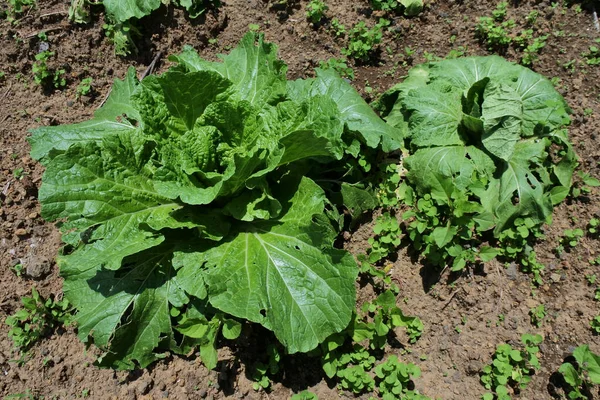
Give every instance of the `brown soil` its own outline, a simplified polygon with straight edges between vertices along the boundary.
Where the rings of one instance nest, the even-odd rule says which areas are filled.
[[[126,58],[117,58],[103,34],[103,16],[98,12],[88,26],[74,26],[67,21],[67,1],[39,0],[37,7],[27,11],[15,25],[0,20],[0,71],[6,74],[0,81],[0,254],[0,322],[20,308],[20,298],[36,287],[44,295],[61,296],[61,280],[53,260],[61,244],[56,227],[41,220],[36,196],[43,168],[29,157],[28,131],[38,126],[71,123],[88,119],[106,96],[114,78],[123,77],[131,64],[141,74],[159,51],[163,54],[156,73],[167,69],[166,55],[179,52],[184,44],[190,44],[209,60],[235,45],[251,24],[259,24],[267,39],[278,44],[281,58],[289,65],[289,77],[306,77],[321,60],[339,56],[343,44],[323,27],[316,29],[305,20],[305,1],[291,2],[287,11],[263,0],[230,0],[198,21],[189,21],[181,11],[165,7],[140,22],[142,37],[138,42],[139,54]],[[485,390],[478,381],[480,368],[489,362],[497,343],[517,344],[523,332],[540,333],[545,339],[541,349],[541,369],[518,399],[550,399],[561,392],[550,378],[574,346],[588,343],[594,352],[600,353],[600,341],[590,330],[589,321],[600,313],[585,275],[600,274],[600,269],[588,262],[600,254],[597,240],[584,238],[576,248],[557,257],[554,251],[565,228],[584,227],[592,216],[600,214],[598,189],[588,196],[557,207],[552,225],[546,228],[547,239],[535,248],[546,267],[545,284],[533,290],[530,277],[515,268],[490,261],[479,274],[466,274],[450,281],[447,274],[439,276],[408,256],[403,248],[390,273],[401,288],[400,304],[405,313],[421,317],[426,327],[423,337],[412,346],[400,337],[403,346],[386,350],[419,365],[424,375],[414,383],[423,394],[440,399],[478,399]],[[93,367],[95,350],[80,343],[73,328],[58,331],[33,346],[27,362],[20,366],[5,324],[0,327],[0,393],[7,395],[27,392],[49,398],[182,399],[235,397],[240,398],[288,398],[294,392],[308,388],[324,399],[348,397],[324,378],[316,362],[305,357],[284,357],[284,372],[279,375],[270,394],[254,392],[243,361],[252,358],[257,349],[238,346],[221,348],[217,371],[207,371],[197,358],[169,357],[143,371],[117,372]],[[531,10],[539,10],[538,34],[549,34],[548,43],[533,68],[546,76],[560,78],[561,90],[574,112],[570,136],[581,159],[581,169],[599,177],[600,66],[586,66],[581,55],[600,34],[594,27],[592,9],[552,8],[549,0],[521,1],[509,7],[510,16],[523,19]],[[443,56],[462,45],[466,55],[489,54],[473,35],[478,16],[491,14],[495,1],[429,0],[427,9],[416,19],[393,16],[393,32],[386,33],[379,60],[373,65],[355,67],[354,85],[367,97],[380,93],[405,76],[410,64],[404,65],[403,51],[407,46],[416,51],[412,64],[423,62],[428,53]],[[36,35],[46,31],[50,50],[56,53],[49,66],[65,68],[68,84],[64,90],[45,92],[32,81],[31,65],[42,41]],[[336,17],[347,26],[361,19],[373,24],[379,14],[371,14],[368,1],[328,0],[328,17]],[[352,234],[346,246],[356,254],[364,251],[371,228],[367,223]],[[531,325],[528,309],[544,303],[548,314],[541,328]],[[76,99],[76,86],[85,77],[93,77],[94,95]],[[24,267],[24,277],[18,277],[10,268],[20,262]],[[505,57],[516,62],[520,56],[510,49]],[[561,65],[575,58],[574,70]],[[21,168],[24,176],[19,179],[13,173]],[[359,298],[372,296],[365,288]]]

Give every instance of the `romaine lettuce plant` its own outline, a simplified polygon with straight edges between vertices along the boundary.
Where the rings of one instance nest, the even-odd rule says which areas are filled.
[[[317,70],[315,79],[286,81],[286,65],[276,58],[276,47],[251,33],[221,62],[203,61],[191,47],[169,59],[176,64],[166,73],[138,81],[132,69],[123,81],[116,81],[109,99],[92,120],[72,125],[37,128],[31,138],[32,156],[47,166],[39,193],[44,218],[59,222],[66,245],[59,260],[66,298],[79,310],[76,316],[80,338],[107,350],[100,364],[122,368],[144,367],[161,356],[160,351],[188,352],[192,346],[200,346],[202,359],[210,368],[216,365],[215,341],[220,330],[227,340],[240,334],[240,320],[253,321],[271,330],[290,353],[310,351],[331,334],[341,331],[349,324],[355,305],[354,282],[359,269],[350,254],[334,248],[340,214],[328,198],[332,182],[337,182],[339,195],[350,203],[360,187],[350,185],[355,172],[348,167],[362,148],[396,150],[402,142],[401,131],[384,123],[349,84],[331,70]]]
[[[406,172],[406,183],[399,191],[405,199],[415,205],[415,211],[408,216],[415,216],[410,236],[434,262],[444,264],[450,256],[454,258],[454,269],[462,269],[466,262],[482,258],[473,248],[464,248],[463,244],[477,237],[477,233],[491,230],[496,238],[528,237],[531,229],[550,221],[553,206],[567,197],[577,159],[564,128],[570,122],[566,103],[548,79],[524,67],[513,64],[497,56],[485,57],[471,57],[424,64],[413,68],[406,79],[386,93],[380,103],[389,124],[405,131],[410,155],[402,161]]]

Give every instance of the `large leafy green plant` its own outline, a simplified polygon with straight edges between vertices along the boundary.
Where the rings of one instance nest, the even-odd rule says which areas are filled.
[[[341,197],[353,201],[343,190],[355,195],[361,188],[346,184],[354,174],[346,165],[363,148],[379,148],[389,151],[401,146],[401,132],[380,120],[353,88],[332,71],[317,70],[317,78],[287,82],[285,64],[276,58],[276,47],[249,33],[236,48],[219,62],[204,61],[189,47],[181,55],[169,58],[177,64],[161,76],[150,76],[139,82],[131,69],[124,81],[116,81],[111,96],[91,121],[72,125],[38,128],[30,139],[32,155],[47,165],[39,195],[44,218],[60,222],[66,247],[58,260],[64,279],[64,294],[78,310],[76,318],[82,341],[91,337],[97,346],[108,350],[101,363],[122,368],[147,365],[158,357],[157,348],[185,352],[197,344],[208,366],[216,365],[215,341],[220,328],[227,339],[239,335],[239,322],[225,315],[258,323],[273,331],[289,352],[308,352],[331,334],[342,331],[350,321],[355,304],[354,282],[359,270],[350,254],[333,247],[339,215],[319,184],[342,183]]]
[[[568,108],[562,97],[547,79],[529,69],[511,63],[497,56],[456,59],[424,64],[413,68],[406,79],[386,93],[381,102],[388,123],[405,131],[410,156],[403,160],[408,185],[401,189],[401,194],[415,204],[417,220],[412,235],[436,261],[443,262],[445,253],[459,260],[454,269],[463,268],[466,259],[474,260],[478,254],[464,252],[452,239],[471,240],[477,232],[492,230],[496,238],[512,237],[516,232],[526,238],[530,229],[550,220],[553,206],[564,199],[569,192],[573,172],[576,165],[576,157],[564,128],[569,123]]]

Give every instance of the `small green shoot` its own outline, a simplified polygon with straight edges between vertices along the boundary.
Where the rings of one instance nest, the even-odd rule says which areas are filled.
[[[571,190],[571,194],[573,198],[577,198],[583,195],[589,195],[591,192],[591,187],[600,187],[600,180],[593,177],[589,174],[582,171],[578,171],[577,175],[579,179],[575,181],[573,185]]]
[[[314,24],[319,24],[325,16],[325,12],[330,8],[321,0],[311,0],[306,8],[306,16],[309,21]]]
[[[561,243],[563,246],[572,248],[576,247],[580,240],[584,235],[584,231],[578,227],[574,229],[566,229],[563,233],[563,238],[561,239]]]
[[[332,69],[336,71],[340,76],[347,78],[353,81],[355,77],[354,70],[348,65],[348,61],[344,58],[331,58],[326,61],[321,61],[319,67],[323,69]]]
[[[318,400],[318,396],[315,394],[307,390],[302,391],[302,392],[294,394],[291,396],[290,400]]]
[[[383,38],[383,28],[384,28],[390,25],[390,21],[385,19],[381,18],[377,24],[372,28],[368,28],[364,21],[361,21],[354,25],[353,28],[348,31],[348,42],[345,48],[341,50],[342,54],[348,57],[365,62],[369,61],[374,52],[376,51]]]
[[[396,355],[390,355],[386,361],[376,366],[374,370],[376,377],[379,392],[384,399],[394,399],[401,398],[411,399],[419,393],[409,389],[412,379],[420,377],[421,371],[417,366],[411,363],[406,364],[399,361]]]
[[[600,315],[596,316],[590,321],[590,326],[595,335],[599,335],[600,333]]]
[[[499,400],[510,399],[509,395],[508,386],[512,387],[516,389],[524,389],[531,380],[531,375],[541,368],[537,356],[539,350],[538,346],[543,340],[541,335],[524,334],[522,337],[522,342],[524,346],[523,350],[514,349],[508,344],[499,344],[493,356],[493,360],[492,364],[485,366],[482,371],[481,381],[485,388],[494,392]],[[492,398],[490,393],[487,398]]]
[[[385,212],[377,218],[373,230],[375,236],[369,238],[368,242],[371,247],[368,251],[370,263],[374,263],[386,257],[395,251],[396,248],[400,245],[401,237],[400,225],[396,217],[387,212]]]
[[[82,96],[87,96],[91,94],[92,92],[92,83],[93,81],[91,77],[89,77],[82,79],[82,80],[79,84],[76,89],[76,97],[79,98]]]
[[[270,343],[267,347],[268,362],[266,364],[262,362],[257,362],[253,367],[251,378],[254,382],[252,388],[256,391],[269,389],[271,385],[271,381],[269,377],[279,373],[279,363],[281,359],[281,356],[276,346]]]
[[[546,312],[545,307],[543,304],[538,305],[538,306],[531,308],[529,312],[531,323],[538,328],[542,326],[543,320],[546,316]]]
[[[591,218],[587,225],[587,232],[590,237],[597,238],[600,236],[600,219],[598,218]]]

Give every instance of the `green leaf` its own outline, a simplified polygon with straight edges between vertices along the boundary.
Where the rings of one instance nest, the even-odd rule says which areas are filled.
[[[410,113],[409,123],[411,144],[419,148],[434,146],[444,146],[463,145],[463,140],[457,130],[463,116],[461,101],[462,91],[446,84],[434,84],[411,90],[405,98],[401,99],[403,108]]]
[[[78,336],[85,342],[90,335],[98,347],[108,347],[108,351],[99,361],[101,365],[125,369],[133,369],[138,365],[143,368],[162,356],[151,353],[163,337],[172,335],[169,312],[169,297],[171,281],[175,274],[170,264],[171,253],[169,247],[159,247],[129,258],[128,261],[132,266],[116,272],[99,268],[87,268],[79,263],[73,264],[65,263],[60,267],[64,277],[64,291],[66,298],[79,310],[75,318],[78,328]]]
[[[161,0],[103,0],[103,2],[106,12],[113,21],[118,22],[125,22],[132,18],[142,18],[159,8],[161,4]]]
[[[595,384],[600,384],[600,357],[592,352],[590,350],[588,345],[583,345],[578,347],[573,351],[573,355],[582,369],[588,372],[589,377],[591,382]]]
[[[578,388],[581,384],[581,379],[577,371],[574,366],[570,363],[563,363],[558,370],[562,375],[568,385],[574,388]]]
[[[355,185],[344,183],[341,186],[341,192],[343,203],[348,209],[353,217],[356,218],[366,211],[374,209],[377,205],[377,200],[370,190],[363,189]]]
[[[480,258],[482,262],[488,262],[495,258],[499,253],[500,255],[500,251],[499,249],[488,246],[482,246],[479,250],[479,258]]]
[[[481,139],[484,147],[491,153],[502,160],[508,161],[514,152],[515,147],[521,136],[521,122],[523,115],[523,105],[520,97],[516,90],[507,85],[491,83],[486,87],[484,95],[485,99],[482,106],[482,113],[484,116],[484,132]]]
[[[321,95],[331,99],[337,105],[337,109],[340,114],[340,119],[350,131],[356,133],[367,146],[374,148],[381,144],[383,151],[388,152],[398,149],[402,145],[403,132],[384,123],[361,97],[351,85],[344,80],[332,69],[317,69],[317,78],[288,82],[288,93],[291,99],[300,101],[306,98]]]
[[[248,101],[251,105],[262,108],[265,104],[270,103],[282,98],[285,94],[286,88],[286,76],[287,68],[283,62],[277,59],[277,46],[264,41],[262,36],[251,32],[245,35],[237,47],[233,49],[229,55],[221,56],[222,62],[209,62],[201,59],[193,48],[185,47],[183,53],[178,56],[170,56],[169,60],[180,64],[180,68],[190,72],[207,70],[216,72],[233,83],[233,86],[236,90],[234,95],[237,99]]]
[[[446,245],[451,242],[458,231],[458,227],[448,224],[443,227],[436,227],[433,231],[431,235],[435,242],[438,247],[442,248]]]
[[[116,79],[109,97],[102,108],[96,111],[92,120],[72,125],[66,125],[42,127],[32,130],[33,136],[27,139],[31,146],[31,157],[40,160],[46,163],[56,155],[67,150],[72,145],[92,141],[100,143],[105,136],[129,132],[137,128],[130,120],[139,120],[139,112],[132,106],[131,96],[139,83],[137,79],[135,70],[132,66],[123,81]]]
[[[48,167],[38,196],[42,204],[42,216],[51,221],[68,217],[69,222],[63,225],[63,230],[73,237],[73,244],[81,244],[76,251],[64,258],[75,264],[88,265],[93,268],[103,265],[110,269],[118,269],[124,257],[158,245],[164,240],[163,236],[149,229],[143,229],[142,225],[154,220],[168,220],[171,213],[181,209],[181,205],[159,195],[154,190],[148,176],[131,165],[126,146],[118,141],[111,143],[107,141],[105,149],[101,150],[95,143],[73,146],[65,153],[56,157]]]
[[[331,249],[325,252],[322,247],[323,237],[318,227],[310,225],[310,216],[323,213],[323,191],[305,177],[291,201],[292,206],[274,225],[269,223],[258,223],[249,231],[242,230],[227,238],[224,243],[198,255],[197,266],[206,263],[208,268],[204,273],[204,280],[208,287],[209,300],[212,306],[231,315],[259,323],[272,330],[290,353],[310,351],[329,335],[339,332],[348,325],[354,305],[354,283],[358,270],[351,256],[347,253]]]
[[[405,7],[404,14],[407,16],[415,16],[419,15],[422,11],[423,7],[423,0],[399,0],[400,3]]]
[[[223,323],[222,332],[223,336],[227,339],[232,340],[237,339],[241,333],[242,327],[240,322],[232,319],[224,319]]]

